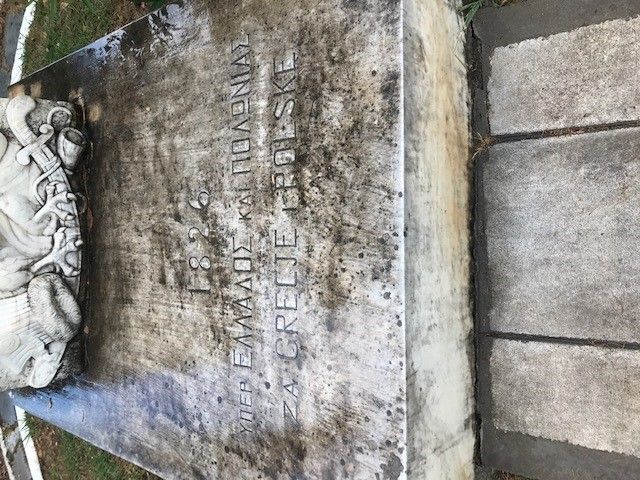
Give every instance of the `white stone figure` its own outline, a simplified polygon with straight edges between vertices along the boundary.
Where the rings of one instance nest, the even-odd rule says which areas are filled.
[[[78,332],[82,316],[76,299],[81,262],[81,235],[76,195],[72,191],[69,180],[85,145],[84,136],[73,127],[74,116],[69,104],[34,99],[23,95],[10,99],[0,99],[0,390],[27,385],[38,388],[48,385],[56,376],[68,341]]]

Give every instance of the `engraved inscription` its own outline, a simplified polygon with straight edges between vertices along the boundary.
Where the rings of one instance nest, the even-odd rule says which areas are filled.
[[[297,138],[297,128],[295,119],[297,66],[298,56],[293,50],[284,55],[273,59],[272,82],[274,90],[272,101],[272,113],[275,126],[272,135],[272,154],[273,166],[272,183],[279,203],[279,207],[282,211],[297,210],[299,203],[299,185],[293,170],[296,159],[295,145]]]
[[[264,361],[271,362],[272,374],[277,377],[279,388],[271,390],[270,395],[277,395],[279,422],[293,427],[299,424],[299,402],[303,389],[299,377],[302,359],[302,313],[304,302],[302,270],[300,266],[301,254],[306,247],[295,219],[301,207],[297,160],[296,91],[299,55],[293,50],[286,51],[262,67],[269,76],[268,88],[254,89],[254,68],[252,47],[248,35],[242,35],[230,43],[228,62],[229,72],[223,104],[229,133],[224,139],[224,162],[227,198],[225,204],[229,218],[227,253],[222,261],[230,275],[230,292],[224,298],[226,315],[225,330],[229,343],[229,380],[238,387],[233,394],[237,422],[234,429],[237,434],[252,433],[259,427],[260,395],[258,377],[262,375]],[[200,222],[188,225],[186,235],[191,246],[187,258],[191,275],[190,292],[206,293],[212,291],[212,263],[209,249],[212,233],[207,214],[212,198],[209,190],[203,188],[192,191],[189,201],[190,210],[199,214]],[[260,185],[271,189],[274,204],[255,211],[254,192]],[[268,129],[254,129],[254,115],[261,119],[266,117]],[[269,215],[266,229],[260,229],[258,212]],[[258,257],[269,268],[264,279],[257,263]],[[268,174],[268,178],[256,177],[258,171]]]
[[[232,290],[231,309],[233,322],[229,329],[232,341],[231,362],[239,379],[240,390],[238,407],[239,433],[252,432],[254,428],[253,388],[247,371],[251,371],[254,366],[254,356],[255,294],[254,290],[255,278],[254,236],[251,230],[251,224],[253,209],[253,192],[254,186],[252,132],[252,105],[251,100],[253,76],[252,51],[248,35],[243,35],[230,43],[230,70],[227,108],[230,128],[228,144],[229,169],[233,194],[232,209],[235,213],[237,228],[231,239],[232,254],[230,259],[232,275]]]
[[[235,343],[232,352],[232,362],[234,366],[252,369],[252,363],[253,335],[252,333],[254,320],[253,315],[254,309],[253,286],[253,257],[252,236],[241,239],[234,235],[232,242],[233,256],[232,260],[234,277],[234,297],[232,304],[234,328],[231,330],[236,332],[233,337]]]
[[[291,50],[280,56],[273,58],[271,76],[273,91],[270,101],[273,128],[270,133],[271,147],[272,188],[276,199],[276,215],[281,219],[277,223],[283,227],[273,229],[272,242],[274,254],[273,291],[275,292],[273,300],[275,337],[274,346],[276,357],[282,364],[282,417],[285,424],[298,425],[298,406],[300,387],[296,374],[301,350],[299,334],[299,315],[303,300],[300,294],[299,259],[301,239],[298,230],[293,226],[292,215],[300,208],[299,180],[296,176],[296,144],[297,140],[296,109],[296,86],[298,71],[297,65],[298,57],[295,51]]]
[[[192,272],[188,289],[191,293],[207,293],[211,292],[211,285],[208,273],[211,268],[211,260],[204,249],[203,242],[209,242],[209,235],[210,231],[208,225],[188,228],[187,235],[189,241],[193,246],[187,260],[189,266]],[[205,214],[210,204],[210,193],[205,189],[200,189],[194,199],[189,200],[189,204],[192,209],[202,214]]]

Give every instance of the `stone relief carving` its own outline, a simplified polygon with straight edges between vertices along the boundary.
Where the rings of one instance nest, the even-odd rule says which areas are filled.
[[[76,297],[78,292],[82,242],[78,208],[83,206],[82,197],[73,193],[70,181],[85,145],[85,137],[75,127],[73,110],[70,104],[35,99],[21,94],[13,99],[0,99],[0,390],[22,386],[44,387],[52,381],[58,372],[67,343],[80,328],[81,316]]]

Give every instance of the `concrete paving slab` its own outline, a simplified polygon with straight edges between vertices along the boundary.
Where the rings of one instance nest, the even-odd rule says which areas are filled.
[[[640,128],[631,128],[578,135],[499,144],[493,147],[479,169],[479,195],[480,249],[479,276],[482,281],[478,303],[485,330],[547,336],[632,342],[640,342],[640,286],[637,281],[640,276]]]
[[[640,351],[587,346],[517,341],[496,339],[493,343],[490,359],[492,418],[494,427],[500,430],[521,433],[607,452],[613,452],[636,457],[640,456],[640,401],[637,396],[640,389]]]
[[[481,417],[480,443],[482,464],[486,467],[510,472],[527,478],[543,480],[615,480],[640,478],[640,460],[635,456],[590,448],[564,441],[535,436],[530,432],[508,431],[494,426],[492,393],[492,382],[496,383],[496,388],[505,391],[509,389],[503,382],[512,382],[514,388],[508,393],[522,402],[515,408],[525,407],[520,414],[531,416],[530,410],[542,417],[546,412],[539,411],[548,407],[547,403],[558,400],[552,397],[542,399],[541,405],[532,404],[542,396],[534,397],[527,393],[526,388],[541,389],[547,373],[547,363],[557,361],[557,356],[515,354],[529,348],[535,351],[539,348],[550,348],[559,347],[564,352],[572,352],[570,345],[528,343],[482,336],[479,340],[479,379],[479,410]],[[580,402],[584,402],[586,395],[576,389],[576,399],[565,406],[564,414],[572,421],[579,420],[571,412],[570,408],[582,408]],[[565,384],[574,386],[565,380],[566,370],[549,379],[552,388],[561,388]],[[492,372],[498,377],[493,378],[489,371],[489,362],[492,352],[502,349],[494,358],[502,364]],[[589,376],[596,382],[595,374],[608,373],[601,371],[588,372],[582,376]],[[500,377],[502,368],[506,370],[506,376]],[[555,419],[560,424],[566,417]],[[561,425],[558,431],[562,432],[565,425]],[[636,396],[626,398],[633,402]],[[503,415],[499,421],[504,422]],[[585,370],[591,365],[586,364]]]
[[[564,0],[560,3],[556,0],[519,0],[499,7],[493,6],[490,1],[488,6],[479,10],[472,23],[473,32],[478,37],[482,44],[484,52],[491,54],[496,47],[517,43],[530,38],[545,37],[562,32],[566,32],[585,26],[622,18],[630,18],[640,14],[640,4],[635,0],[614,0],[610,1],[596,0]]]
[[[527,40],[494,49],[490,62],[490,76],[488,82],[489,121],[493,135],[517,134],[573,127],[580,127],[640,120],[640,92],[637,88],[640,78],[640,15],[629,19],[616,19],[548,36]]]

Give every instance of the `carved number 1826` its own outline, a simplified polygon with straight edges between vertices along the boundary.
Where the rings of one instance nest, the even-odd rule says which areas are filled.
[[[195,199],[189,200],[189,205],[196,210],[201,211],[206,211],[210,203],[210,195],[208,191],[202,189],[197,195]],[[188,260],[190,268],[195,271],[202,270],[206,271],[210,270],[212,265],[209,256],[196,257],[192,256]],[[209,228],[205,226],[204,230],[195,227],[191,227],[188,232],[188,237],[190,242],[196,242],[199,236],[208,241],[210,232]],[[207,293],[211,291],[210,285],[207,285],[199,287],[191,286],[187,287],[190,292],[194,292]]]

